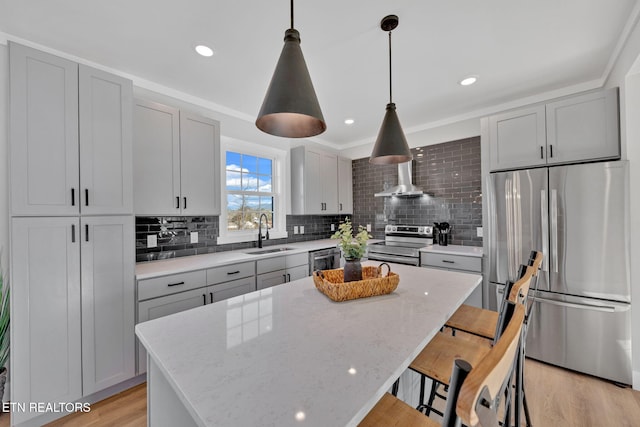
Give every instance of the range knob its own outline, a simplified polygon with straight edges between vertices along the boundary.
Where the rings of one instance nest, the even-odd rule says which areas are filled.
[[[418,233],[423,233],[424,229],[423,227],[418,227]]]
[[[397,231],[397,227],[396,226],[392,226],[391,229],[392,232],[396,232]]]

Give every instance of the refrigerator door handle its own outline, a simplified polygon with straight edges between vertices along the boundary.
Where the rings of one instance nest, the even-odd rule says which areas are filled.
[[[551,189],[551,204],[550,208],[551,214],[551,228],[550,239],[551,251],[553,263],[551,267],[553,272],[558,273],[558,217],[557,194],[557,189]]]
[[[541,229],[542,237],[541,235],[543,257],[542,268],[543,271],[548,271],[549,267],[548,266],[549,261],[548,260],[549,255],[548,240],[548,236],[547,238],[549,228],[548,219],[548,202],[545,190],[541,190]]]
[[[544,298],[536,297],[530,297],[533,302],[537,302],[555,305],[563,307],[567,307],[579,309],[606,312],[615,312],[617,311],[615,306],[599,305],[586,304],[570,302],[553,300]]]

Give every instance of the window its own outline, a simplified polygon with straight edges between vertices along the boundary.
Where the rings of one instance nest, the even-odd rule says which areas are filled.
[[[263,231],[268,224],[270,239],[287,237],[284,195],[281,190],[284,186],[283,167],[286,161],[286,151],[256,145],[227,138],[221,138],[221,146],[223,170],[222,205],[218,243],[232,243],[256,240],[261,217],[262,217]],[[264,220],[263,213],[268,220]]]

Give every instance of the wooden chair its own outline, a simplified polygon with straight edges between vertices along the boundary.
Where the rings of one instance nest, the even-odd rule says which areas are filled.
[[[498,427],[498,400],[510,386],[510,381],[525,314],[524,305],[511,303],[514,308],[513,313],[506,329],[498,341],[480,361],[472,368],[464,361],[457,359],[453,365],[452,376],[451,398],[447,403],[442,425],[388,393],[383,396],[358,426],[363,427],[429,427],[442,426],[446,427],[459,425],[459,419],[469,427]],[[507,408],[510,400],[506,399],[502,402]]]
[[[494,340],[498,323],[499,311],[488,310],[464,304],[444,323],[446,327],[478,336],[488,339]],[[528,265],[534,267],[534,276],[536,285],[532,288],[537,289],[538,278],[537,277],[543,258],[542,252],[536,251],[532,251],[529,260]],[[504,301],[508,299],[508,294],[506,291]]]
[[[433,409],[433,403],[436,397],[447,399],[444,395],[438,393],[437,390],[440,384],[448,388],[450,384],[451,367],[455,359],[462,359],[469,363],[472,367],[477,365],[490,351],[493,343],[481,341],[475,341],[441,332],[439,332],[412,362],[409,368],[421,375],[420,394],[420,405],[416,408],[428,415],[432,410],[442,416],[440,411]],[[523,276],[514,284],[508,297],[508,302],[524,306],[527,299],[530,286],[534,271],[534,267],[525,267]],[[509,305],[505,304],[501,320],[497,320],[499,330],[497,336],[499,338],[507,326],[509,319],[505,314]],[[425,394],[426,378],[430,378],[432,382],[430,393],[427,401],[425,404]]]

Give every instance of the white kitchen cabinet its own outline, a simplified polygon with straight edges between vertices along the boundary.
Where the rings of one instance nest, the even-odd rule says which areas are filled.
[[[82,306],[82,349],[83,395],[88,395],[131,378],[135,376],[135,347],[134,328],[135,312],[134,275],[133,216],[108,216],[106,217],[82,217],[81,222],[81,252],[82,256],[81,271]]]
[[[218,215],[220,211],[220,168],[219,123],[214,120],[189,113],[164,105],[143,100],[136,100],[134,108],[134,208],[136,215]]]
[[[258,290],[274,286],[308,276],[308,252],[303,253],[274,257],[256,261],[256,286]]]
[[[292,214],[296,215],[309,214],[338,214],[338,159],[336,155],[301,146],[291,149],[291,185],[292,193],[291,197],[292,209]]]
[[[10,362],[12,377],[12,402],[72,402],[82,397],[81,318],[80,259],[80,226],[78,218],[61,217],[57,218],[12,218],[11,223],[11,321],[12,325]],[[23,412],[15,411],[12,415],[12,423],[18,424],[36,416],[36,412]]]
[[[491,170],[501,170],[594,160],[613,159],[620,157],[618,105],[618,92],[615,88],[566,97],[555,101],[510,111],[489,117],[489,131],[490,165]]]
[[[489,117],[490,158],[491,168],[493,170],[544,165],[546,161],[545,153],[546,144],[545,110],[544,105],[540,105],[507,112]]]
[[[11,211],[13,216],[36,215],[123,214],[132,213],[131,177],[132,173],[132,138],[131,121],[132,83],[126,79],[14,43],[10,43],[10,93]]]
[[[221,301],[255,291],[256,289],[256,280],[254,276],[244,278],[222,283],[207,287],[207,292],[209,296],[209,303]]]
[[[617,88],[604,91],[598,91],[546,104],[547,142],[547,164],[564,163],[583,160],[607,159],[620,157],[618,106],[618,97]]]
[[[352,160],[350,159],[339,157],[338,160],[338,214],[349,214],[353,213],[353,205]]]

